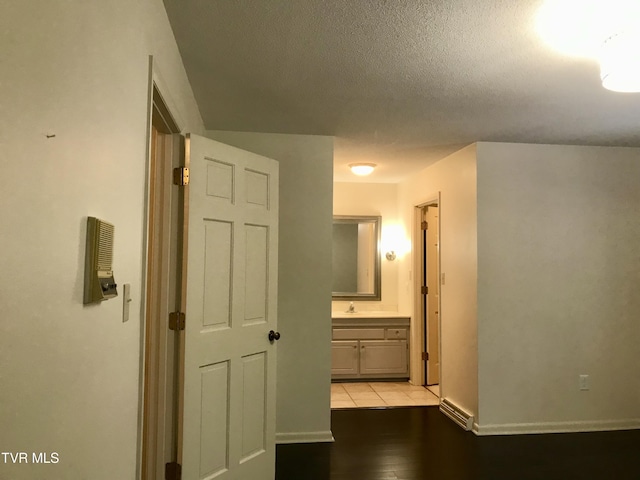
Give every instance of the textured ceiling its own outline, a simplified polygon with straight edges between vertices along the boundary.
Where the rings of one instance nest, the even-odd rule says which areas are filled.
[[[598,64],[593,60],[569,58],[553,51],[540,40],[535,30],[535,16],[541,1],[525,0],[164,0],[183,60],[207,129],[326,135],[336,136],[335,181],[358,181],[345,166],[353,161],[370,161],[380,166],[365,182],[395,182],[471,142],[482,141],[640,146],[640,94],[622,94],[605,91],[600,85]]]

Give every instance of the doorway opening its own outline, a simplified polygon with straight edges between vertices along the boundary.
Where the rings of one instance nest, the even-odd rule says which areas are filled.
[[[419,357],[415,363],[419,367],[412,377],[437,396],[441,397],[440,386],[441,382],[440,349],[440,284],[441,280],[440,269],[440,202],[439,197],[415,207],[414,248],[416,254],[414,258],[415,284],[414,316],[417,342],[420,347],[419,352]]]
[[[168,329],[169,313],[173,311],[176,303],[178,235],[177,218],[178,203],[171,196],[173,166],[179,162],[183,144],[179,128],[154,82],[152,88],[151,118],[149,148],[147,235],[145,309],[143,338],[144,344],[141,459],[140,465],[141,479],[146,480],[164,477],[165,465],[175,460],[177,449],[177,381],[179,347],[176,333]]]

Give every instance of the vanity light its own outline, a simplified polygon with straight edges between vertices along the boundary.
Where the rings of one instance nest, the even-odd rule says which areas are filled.
[[[390,251],[386,253],[386,256],[387,260],[392,261],[396,259],[396,255],[395,251]]]
[[[373,171],[377,164],[369,163],[355,163],[353,164],[349,164],[349,167],[353,173],[360,176],[364,176],[368,175],[373,172]]]

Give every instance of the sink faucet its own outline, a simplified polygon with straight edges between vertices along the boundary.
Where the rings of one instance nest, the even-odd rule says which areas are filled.
[[[355,307],[353,302],[350,302],[349,309],[348,308],[348,313],[355,313]]]

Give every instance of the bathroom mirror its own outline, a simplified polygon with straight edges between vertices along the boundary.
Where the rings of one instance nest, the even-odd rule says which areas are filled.
[[[381,216],[333,216],[333,264],[332,295],[334,300],[380,300],[381,293],[380,255],[379,251],[381,224]]]

